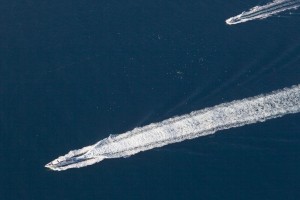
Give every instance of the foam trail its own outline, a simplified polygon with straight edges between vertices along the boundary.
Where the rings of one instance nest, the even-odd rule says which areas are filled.
[[[287,10],[296,9],[300,6],[300,0],[274,0],[274,1],[265,5],[261,6],[256,6],[252,8],[248,11],[242,13],[236,16],[230,18],[226,20],[226,23],[230,25],[246,22],[252,20],[259,19],[263,19],[279,13]]]
[[[222,104],[177,117],[171,118],[161,122],[152,124],[118,135],[111,135],[107,138],[102,140],[95,144],[78,150],[71,151],[67,154],[56,159],[45,166],[53,170],[61,171],[71,168],[79,168],[99,162],[104,159],[127,157],[135,154],[139,152],[148,150],[165,145],[212,134],[217,131],[241,126],[258,122],[262,122],[269,119],[280,117],[287,114],[300,112],[300,84],[292,87],[272,92],[272,93],[253,97]]]

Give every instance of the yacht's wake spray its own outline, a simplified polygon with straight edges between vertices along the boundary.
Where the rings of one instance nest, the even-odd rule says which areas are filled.
[[[272,93],[253,97],[222,104],[177,117],[171,118],[161,122],[148,125],[140,128],[136,128],[131,131],[118,135],[111,135],[107,138],[102,140],[95,144],[78,150],[74,150],[65,155],[60,157],[49,163],[44,167],[59,171],[71,168],[78,168],[94,164],[105,159],[127,157],[135,154],[139,152],[148,150],[166,145],[215,133],[217,131],[259,122],[283,116],[287,114],[296,113],[300,112],[300,84],[292,87],[272,92]]]
[[[252,8],[248,11],[245,11],[238,15],[230,18],[226,20],[226,23],[230,25],[246,22],[252,20],[259,19],[263,19],[287,10],[296,9],[300,6],[300,0],[274,0],[274,1],[265,5],[261,6],[256,6]]]

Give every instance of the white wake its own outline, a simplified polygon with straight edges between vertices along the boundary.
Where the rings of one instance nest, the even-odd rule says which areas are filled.
[[[259,19],[263,19],[287,10],[296,9],[300,6],[300,0],[274,0],[274,1],[265,5],[261,6],[256,6],[252,8],[248,11],[246,11],[236,16],[230,18],[226,20],[226,23],[230,25],[246,22],[252,20]]]
[[[77,150],[71,151],[67,154],[58,158],[46,165],[50,169],[59,171],[71,168],[79,168],[99,162],[104,159],[127,157],[135,154],[139,152],[148,150],[165,145],[212,134],[217,131],[259,122],[274,118],[280,117],[287,114],[300,112],[300,84],[292,87],[272,92],[272,93],[253,97],[222,104],[212,107],[190,113],[182,116],[171,118],[161,122],[152,124],[118,135],[111,136],[98,142],[94,145]]]

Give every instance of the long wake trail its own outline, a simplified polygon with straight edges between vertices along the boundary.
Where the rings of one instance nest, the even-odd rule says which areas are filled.
[[[283,116],[287,114],[296,113],[300,112],[300,85],[296,85],[289,88],[281,89],[268,94],[247,98],[226,103],[196,111],[189,114],[171,118],[161,122],[148,125],[143,127],[137,128],[119,135],[111,135],[93,145],[85,147],[81,149],[71,151],[67,154],[56,159],[44,166],[57,171],[65,170],[71,168],[78,168],[94,164],[105,159],[127,157],[137,153],[166,145],[215,133],[217,131],[238,127],[263,121]]]
[[[279,13],[282,12],[300,7],[300,0],[274,0],[274,1],[265,5],[261,6],[256,6],[252,8],[248,11],[244,11],[244,12],[236,16],[230,18],[226,20],[226,23],[230,25],[247,22],[248,21],[258,19],[263,19]]]

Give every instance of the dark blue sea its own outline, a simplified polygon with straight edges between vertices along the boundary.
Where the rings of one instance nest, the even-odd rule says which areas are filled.
[[[38,199],[54,200],[99,199],[177,199],[286,199],[300,199],[300,114],[289,115],[265,122],[217,132],[213,135],[170,145],[138,154],[128,158],[110,159],[88,167],[58,172],[47,170],[43,165],[69,151],[93,144],[111,134],[119,134],[137,127],[226,102],[269,92],[300,83],[300,10],[294,10],[262,20],[258,20],[230,26],[225,24],[225,20],[254,6],[269,2],[264,0],[230,0],[226,1],[206,0],[171,1],[165,0],[142,1],[138,0],[96,0],[78,1],[13,0],[0,2],[0,200]]]

